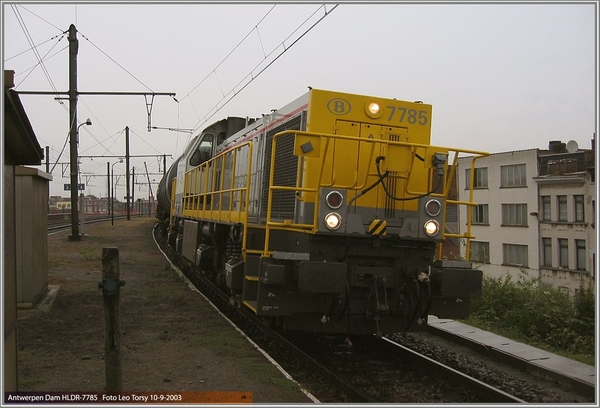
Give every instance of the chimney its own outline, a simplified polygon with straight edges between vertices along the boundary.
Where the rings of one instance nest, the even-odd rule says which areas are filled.
[[[554,153],[558,153],[565,152],[566,150],[566,144],[560,141],[561,140],[556,141],[550,141],[549,144],[549,150]]]

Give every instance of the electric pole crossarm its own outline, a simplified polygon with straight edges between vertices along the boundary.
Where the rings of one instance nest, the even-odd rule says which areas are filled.
[[[99,155],[81,155],[80,158],[121,158],[126,157],[122,155],[120,156],[111,156],[103,155],[105,156]],[[163,157],[165,156],[172,157],[172,155],[159,154],[157,155],[130,155],[127,157]]]
[[[146,96],[171,96],[173,97],[177,94],[173,93],[159,93],[137,92],[124,92],[110,91],[106,92],[100,91],[97,92],[91,91],[87,92],[77,92],[77,95],[130,95],[137,96],[141,95]],[[26,91],[16,91],[17,94],[24,95],[67,95],[70,93],[67,91]]]

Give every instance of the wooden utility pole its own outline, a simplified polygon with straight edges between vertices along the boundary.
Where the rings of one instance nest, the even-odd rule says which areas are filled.
[[[102,282],[97,285],[103,290],[105,325],[105,360],[106,382],[106,392],[122,392],[122,379],[123,373],[121,347],[120,295],[120,286],[124,286],[125,282],[120,280],[119,259],[119,249],[114,247],[103,248],[102,257]]]
[[[136,167],[132,168],[132,181],[131,179],[132,185],[131,200],[132,206],[135,206],[135,202],[134,198],[135,194],[135,168]],[[135,211],[135,208],[134,209]]]
[[[69,33],[68,37],[69,45],[69,89],[68,94],[69,98],[70,122],[70,176],[71,192],[71,212],[72,234],[67,238],[71,241],[78,241],[82,238],[79,233],[78,202],[78,145],[77,134],[78,130],[77,117],[77,59],[78,49],[77,30],[72,23],[69,28]]]
[[[110,208],[111,190],[111,181],[110,166],[110,162],[107,162],[107,191],[107,215],[111,214],[110,213]]]
[[[129,169],[130,164],[129,145],[129,128],[127,125],[125,129],[126,131],[126,191],[127,199],[126,197],[127,209],[127,220],[130,220],[130,184]]]
[[[46,153],[46,173],[50,173],[50,170],[49,153],[50,155],[49,151],[50,147],[48,146],[45,147]]]
[[[150,217],[154,201],[154,197],[153,195],[151,183],[146,163],[145,161],[144,164],[148,181],[149,189],[149,214]]]

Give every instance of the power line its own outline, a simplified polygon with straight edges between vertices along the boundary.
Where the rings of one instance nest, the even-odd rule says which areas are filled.
[[[17,57],[27,53],[33,50],[33,48],[29,48],[29,49],[22,51],[15,55],[4,60],[4,63],[8,62]],[[63,32],[61,35],[57,35],[35,46],[35,47],[39,47],[43,45],[48,42],[60,37],[59,41],[63,38],[65,34]]]
[[[78,30],[79,34],[98,50],[128,74],[138,82],[146,88],[153,93],[154,93],[154,91],[139,79],[120,64],[101,49],[82,33]]]
[[[182,100],[186,98],[196,89],[210,77],[232,54],[250,35],[272,11],[276,7],[276,3],[260,20],[232,50],[224,57],[222,61],[218,63],[216,67],[205,77],[189,92],[182,98]]]
[[[58,30],[58,31],[63,32],[64,30],[56,26],[38,15],[25,7],[22,5],[17,5],[26,11],[32,14],[41,20],[45,22]]]
[[[261,61],[236,85],[226,94],[231,96],[227,99],[226,95],[203,117],[205,118],[199,120],[193,128],[197,130],[199,126],[205,123],[221,109],[225,106],[263,72],[268,68],[301,39],[320,22],[339,6],[337,3],[329,12],[326,10],[325,5],[321,6],[314,12],[301,24],[283,41],[276,47]],[[323,7],[325,11],[324,15],[320,18],[297,38],[288,46],[286,47],[285,42],[291,38],[294,34],[318,12]],[[283,46],[283,50],[271,61],[254,76],[253,71],[258,68],[267,58],[277,50],[281,46]],[[250,77],[249,81],[236,91],[235,88],[241,85],[241,84]]]
[[[57,92],[56,86],[55,86],[53,81],[38,51],[36,46],[34,44],[33,39],[30,34],[20,13],[16,5],[11,5],[11,6],[19,24],[24,33],[26,38],[29,43],[34,54],[38,61],[38,65],[40,66],[46,77],[52,89]]]

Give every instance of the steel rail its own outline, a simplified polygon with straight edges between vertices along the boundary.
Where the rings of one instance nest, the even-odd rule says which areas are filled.
[[[420,366],[424,366],[437,373],[447,374],[447,380],[453,382],[457,385],[471,389],[481,398],[486,402],[526,403],[527,402],[501,390],[445,365],[417,352],[395,342],[387,338],[383,337],[381,339],[391,346],[397,351],[400,350],[404,355],[417,362]]]

